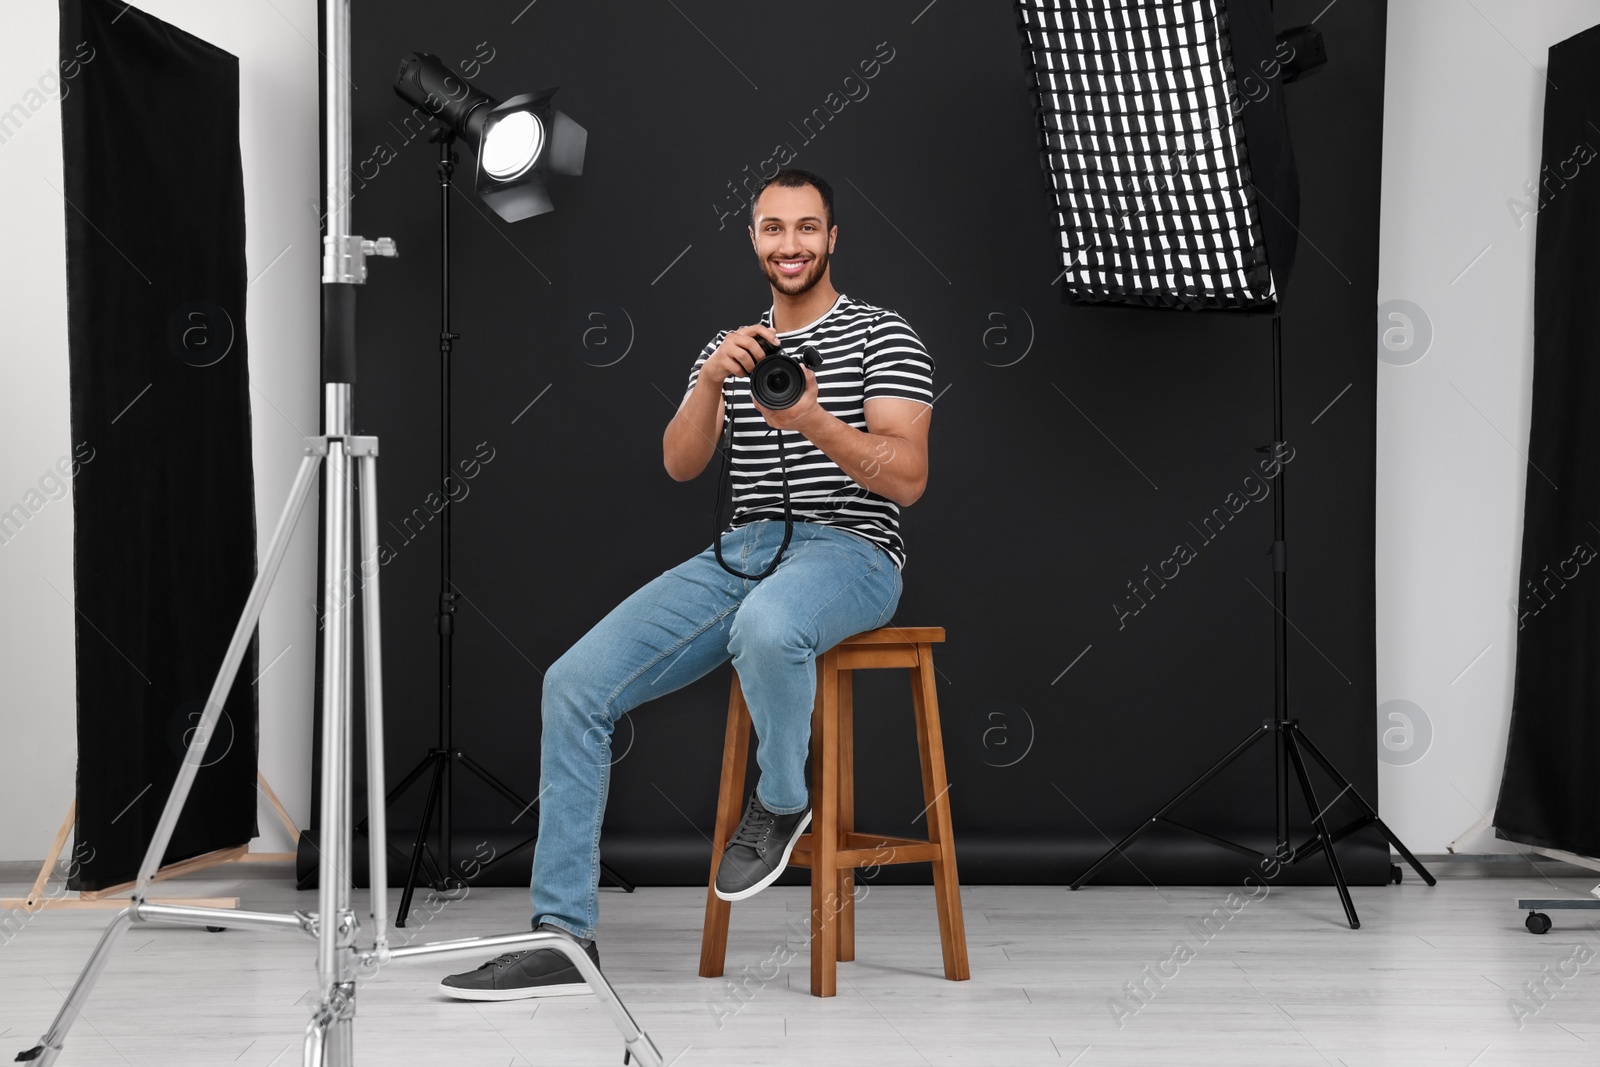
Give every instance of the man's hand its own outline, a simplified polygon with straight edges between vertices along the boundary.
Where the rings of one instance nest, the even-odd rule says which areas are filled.
[[[780,430],[798,430],[804,432],[804,425],[810,423],[820,414],[825,414],[818,401],[818,385],[814,374],[809,366],[803,364],[799,365],[806,377],[805,391],[795,404],[781,410],[772,410],[764,407],[752,396],[752,403],[762,415],[768,425]]]
[[[765,325],[755,324],[730,331],[712,354],[701,367],[700,376],[719,388],[728,377],[740,377],[752,372],[757,362],[764,357],[764,352],[755,338],[761,336],[776,348],[779,344],[779,339],[774,329]]]

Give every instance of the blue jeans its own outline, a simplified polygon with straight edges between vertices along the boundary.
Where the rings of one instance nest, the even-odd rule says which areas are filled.
[[[688,685],[733,658],[757,738],[758,796],[768,809],[782,814],[804,810],[809,802],[805,774],[816,685],[815,657],[846,638],[889,622],[903,590],[900,573],[886,552],[864,537],[827,525],[797,521],[782,560],[772,575],[758,581],[735,577],[718,563],[711,547],[655,578],[620,603],[551,666],[543,679],[539,831],[534,856],[531,892],[534,924],[548,922],[582,938],[594,938],[599,916],[599,843],[611,768],[611,739],[616,720],[640,704]],[[722,555],[729,566],[750,575],[766,570],[783,538],[783,521],[759,520],[721,534]]]

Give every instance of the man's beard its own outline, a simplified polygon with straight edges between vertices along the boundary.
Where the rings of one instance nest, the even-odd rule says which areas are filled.
[[[824,251],[814,256],[808,263],[808,270],[797,276],[787,276],[779,272],[771,260],[763,258],[760,262],[762,272],[772,286],[787,296],[798,296],[810,291],[823,277],[827,270],[830,257],[828,252]]]

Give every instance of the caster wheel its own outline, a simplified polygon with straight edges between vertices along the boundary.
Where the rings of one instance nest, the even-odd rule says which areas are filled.
[[[1547,933],[1552,928],[1552,922],[1547,915],[1537,912],[1530,912],[1525,921],[1525,925],[1529,932],[1540,935]]]
[[[1397,885],[1401,884],[1403,876],[1403,868],[1399,865],[1391,863],[1390,870],[1389,884]]]
[[[217,926],[206,926],[205,928],[207,932],[214,933],[220,933],[225,931],[227,927]]]

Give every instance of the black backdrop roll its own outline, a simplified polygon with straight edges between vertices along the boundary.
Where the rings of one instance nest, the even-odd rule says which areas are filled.
[[[146,13],[111,0],[62,0],[61,59],[80,65],[62,102],[72,435],[80,466],[73,489],[78,711],[77,844],[82,862],[74,888],[97,889],[132,879],[145,850],[254,578],[255,528],[245,316],[244,198],[238,136],[238,59]],[[256,649],[253,641],[165,858],[169,862],[248,842],[256,833]]]
[[[358,428],[383,438],[384,602],[391,776],[409,767],[435,739],[437,536],[437,230],[434,149],[390,87],[402,55],[429,50],[498,97],[559,84],[559,105],[590,131],[586,175],[554,187],[554,214],[506,226],[466,194],[454,201],[454,455],[491,454],[454,506],[456,742],[529,797],[537,794],[541,671],[629,592],[708,545],[714,473],[677,485],[663,472],[659,445],[697,351],[719,328],[754,322],[770,301],[749,246],[740,188],[782,144],[835,185],[840,232],[833,277],[839,290],[905,314],[939,360],[928,491],[902,518],[909,554],[897,623],[947,627],[938,680],[964,881],[1064,882],[1272,713],[1271,501],[1245,498],[1273,425],[1268,318],[1061,305],[1051,197],[1040,167],[1021,43],[1010,5],[819,3],[797,10],[730,2],[633,6],[502,3],[446,9],[420,0],[357,1],[354,14],[354,230],[397,237],[402,258],[375,263],[359,304]],[[1301,250],[1284,306],[1288,464],[1292,710],[1361,790],[1375,800],[1373,523],[1376,285],[1385,5],[1335,5],[1319,19],[1334,59],[1323,74],[1285,90],[1302,179]],[[608,863],[641,884],[704,882],[730,673],[728,666],[627,716],[619,728],[603,850]],[[922,810],[907,682],[899,671],[857,675],[860,825],[911,834]],[[1184,820],[1270,849],[1273,771],[1266,746],[1189,803]],[[1106,881],[1233,882],[1241,860],[1183,836],[1158,833]],[[458,774],[457,860],[519,838],[507,804]],[[1387,875],[1387,850],[1363,836],[1340,849],[1351,881],[1376,885]],[[1326,4],[1283,0],[1278,26],[1309,22]],[[1149,578],[1183,541],[1196,553],[1165,585]],[[529,854],[495,869],[497,881],[526,883]],[[401,828],[421,809],[419,788],[392,815]],[[1315,862],[1289,877],[1325,879]]]
[[[1600,231],[1600,191],[1591,180],[1574,180],[1600,149],[1592,119],[1600,110],[1600,33],[1598,26],[1550,47],[1545,103],[1535,269],[1535,336],[1532,410],[1519,593],[1519,625],[1512,716],[1503,777],[1494,822],[1500,837],[1600,857],[1600,808],[1594,789],[1600,774],[1600,660],[1592,653],[1600,639],[1600,588],[1585,578],[1600,552],[1600,466],[1600,421],[1596,407],[1600,378],[1594,356],[1600,345],[1600,312],[1593,295],[1600,284],[1600,253],[1593,236]]]

